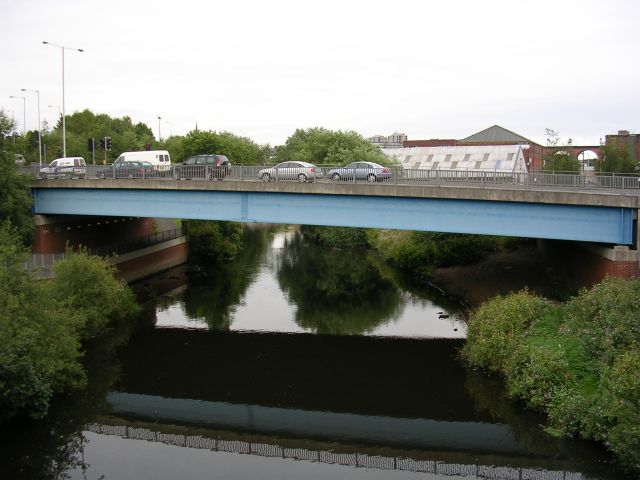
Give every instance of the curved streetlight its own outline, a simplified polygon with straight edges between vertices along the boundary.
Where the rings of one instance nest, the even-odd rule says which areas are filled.
[[[65,108],[65,85],[64,62],[64,50],[74,50],[79,52],[83,52],[83,49],[68,47],[60,45],[45,41],[41,42],[46,45],[50,45],[61,49],[62,59],[62,127],[63,149],[63,157],[66,157],[66,132],[65,115],[66,117]]]
[[[17,99],[22,99],[23,101],[23,135],[27,134],[26,133],[26,97],[22,96],[14,96],[12,95],[8,97],[10,98]]]
[[[40,99],[39,90],[34,90],[22,88],[21,91],[26,92],[33,92],[37,93],[38,111],[38,137],[39,159],[39,165],[42,166],[42,149],[41,136],[40,103]]]

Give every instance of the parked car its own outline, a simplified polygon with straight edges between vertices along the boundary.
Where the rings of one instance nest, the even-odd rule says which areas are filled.
[[[342,180],[346,181],[361,180],[366,180],[372,182],[387,180],[392,177],[391,169],[388,168],[373,162],[353,162],[343,167],[331,169],[328,173],[328,177],[334,181],[338,181]]]
[[[81,157],[66,157],[64,158],[59,158],[54,160],[46,167],[40,168],[40,174],[48,178],[60,178],[67,177],[71,178],[73,177],[84,178],[86,174],[86,161]]]
[[[266,182],[273,180],[279,181],[284,180],[296,180],[300,182],[314,181],[317,179],[322,177],[322,172],[318,167],[310,163],[298,161],[290,161],[286,162],[283,162],[273,167],[260,170],[257,177]]]
[[[231,162],[225,155],[215,154],[203,154],[189,157],[183,163],[174,165],[173,170],[173,176],[177,179],[188,179],[199,178],[212,180],[213,179],[222,180],[231,173]]]
[[[112,164],[111,166],[97,170],[97,174],[98,178],[142,178],[157,177],[157,172],[153,164],[149,162],[139,161],[122,161]]]

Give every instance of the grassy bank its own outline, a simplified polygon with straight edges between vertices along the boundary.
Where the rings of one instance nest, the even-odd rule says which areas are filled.
[[[557,435],[579,436],[603,442],[631,472],[640,472],[640,344],[640,282],[610,278],[560,305],[552,305],[543,299],[526,291],[506,296],[499,296],[485,303],[471,315],[469,322],[467,343],[462,352],[463,357],[470,365],[501,374],[505,379],[509,395],[522,401],[529,407],[546,413],[548,417],[548,430]]]

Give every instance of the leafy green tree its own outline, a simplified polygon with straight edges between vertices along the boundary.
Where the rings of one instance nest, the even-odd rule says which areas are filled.
[[[155,149],[161,146],[154,138],[151,128],[143,123],[133,124],[131,117],[114,118],[104,114],[96,114],[87,109],[66,116],[66,132],[67,156],[81,156],[91,161],[92,155],[88,149],[87,142],[88,138],[94,138],[96,143],[96,149],[95,153],[96,163],[104,163],[106,153],[106,161],[111,162],[124,151],[138,151],[143,150],[146,144],[151,144]],[[59,121],[52,131],[43,131],[42,142],[47,145],[47,160],[62,156],[61,133],[61,121]],[[112,138],[112,150],[107,152],[100,148],[100,139],[108,136]],[[31,154],[31,159],[37,158],[37,145]]]
[[[30,190],[30,180],[27,176],[23,176],[18,173],[13,152],[7,143],[6,137],[12,130],[14,126],[12,121],[0,109],[0,221],[9,221],[17,230],[24,243],[28,243],[32,236],[34,227],[31,209],[32,201]]]
[[[57,292],[52,291],[50,296],[44,284],[22,266],[27,253],[21,245],[18,232],[5,222],[0,228],[0,422],[22,413],[38,418],[46,414],[50,398],[56,392],[70,386],[77,386],[83,384],[84,376],[80,363],[80,345],[77,332],[82,320],[81,313],[67,310],[59,303]]]
[[[122,318],[130,317],[139,310],[132,292],[126,284],[115,277],[116,270],[101,257],[89,255],[84,250],[74,254],[68,255],[64,261],[59,262],[54,265],[54,277],[51,283],[51,290],[69,311],[78,312],[84,320],[80,333],[82,339],[94,337],[104,332],[108,323]]]
[[[602,159],[599,159],[596,163],[596,171],[600,172],[615,173],[635,173],[635,161],[629,151],[626,144],[622,142],[615,142],[615,141],[602,146]]]
[[[385,165],[393,165],[393,160],[383,154],[380,149],[372,144],[357,133],[352,131],[333,131],[323,128],[311,128],[306,130],[300,129],[296,130],[293,135],[288,138],[284,146],[277,147],[276,158],[277,162],[288,161],[304,161],[320,165],[341,165],[356,161],[370,161]]]
[[[233,164],[237,164],[254,165],[260,163],[260,147],[251,140],[245,137],[241,137],[228,132],[223,132],[219,133],[210,131],[193,130],[184,137],[183,144],[184,157],[201,154],[224,154],[230,159]]]

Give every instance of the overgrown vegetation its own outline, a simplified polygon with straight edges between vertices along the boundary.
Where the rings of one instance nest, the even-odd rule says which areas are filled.
[[[385,260],[400,268],[412,276],[418,278],[425,278],[436,268],[469,264],[479,261],[491,252],[505,244],[505,240],[495,237],[475,235],[428,232],[404,231],[370,230],[367,233],[369,244],[382,255]]]
[[[66,389],[84,386],[86,378],[81,362],[84,340],[104,334],[111,318],[127,316],[136,311],[137,306],[127,286],[113,277],[113,270],[104,260],[81,253],[64,260],[55,266],[56,277],[50,281],[40,280],[23,266],[27,253],[15,228],[6,221],[0,228],[0,423],[17,416],[43,417],[46,413],[52,396]]]
[[[509,394],[527,405],[548,414],[548,429],[553,433],[591,438],[602,442],[616,454],[628,469],[640,473],[640,336],[640,282],[609,278],[589,290],[584,290],[563,305],[552,305],[526,291],[503,297],[499,296],[481,306],[470,318],[467,343],[461,354],[471,366],[484,368],[504,376]]]

